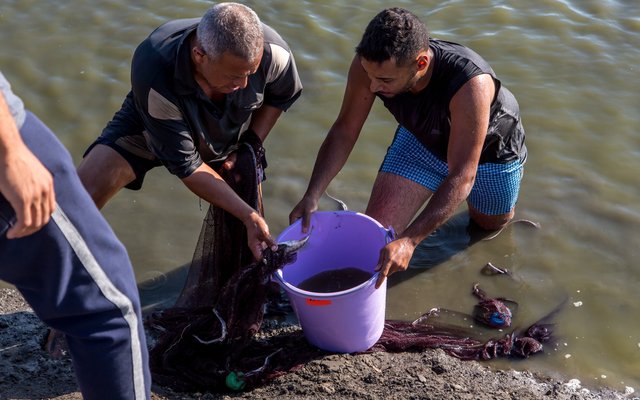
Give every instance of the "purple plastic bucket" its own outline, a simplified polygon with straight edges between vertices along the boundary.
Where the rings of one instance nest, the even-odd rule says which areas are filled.
[[[296,261],[277,271],[274,275],[276,280],[287,293],[308,342],[322,349],[334,352],[345,353],[365,351],[378,341],[384,328],[386,296],[386,282],[379,288],[375,290],[375,283],[379,274],[375,270],[379,257],[380,249],[392,240],[393,234],[375,220],[363,214],[349,211],[318,211],[311,216],[311,233],[308,241],[303,248],[299,250]],[[375,274],[365,282],[349,289],[340,292],[322,293],[305,291],[297,287],[303,281],[322,272],[343,268],[356,268]],[[299,219],[279,235],[278,242],[301,239],[305,236],[301,231],[301,223]]]

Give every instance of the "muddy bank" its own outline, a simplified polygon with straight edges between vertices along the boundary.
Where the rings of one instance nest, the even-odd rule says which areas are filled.
[[[174,399],[394,399],[517,399],[521,400],[546,399],[588,400],[593,399],[639,399],[639,393],[627,393],[606,389],[595,391],[582,387],[578,381],[569,379],[565,381],[526,372],[491,370],[479,362],[460,361],[439,351],[428,351],[417,353],[380,353],[353,355],[330,355],[310,362],[297,371],[285,375],[266,385],[245,393],[217,394],[208,393],[180,394],[157,386],[153,386],[153,400]],[[0,399],[81,399],[75,383],[71,361],[53,359],[40,348],[46,328],[31,311],[17,292],[9,289],[0,289]]]

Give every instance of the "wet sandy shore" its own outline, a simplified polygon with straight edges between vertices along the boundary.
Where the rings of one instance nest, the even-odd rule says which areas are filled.
[[[441,351],[430,350],[416,353],[379,353],[352,355],[330,355],[313,361],[300,368],[250,392],[224,394],[204,393],[181,394],[154,385],[152,398],[156,400],[175,399],[403,399],[515,399],[524,400],[543,399],[576,400],[607,399],[640,399],[640,393],[625,393],[608,389],[592,390],[582,387],[578,381],[569,378],[565,380],[538,375],[527,372],[492,370],[477,362],[461,361],[446,355]],[[17,292],[10,289],[0,289],[0,399],[81,399],[73,374],[73,368],[69,359],[53,359],[40,347],[46,328],[37,318]]]

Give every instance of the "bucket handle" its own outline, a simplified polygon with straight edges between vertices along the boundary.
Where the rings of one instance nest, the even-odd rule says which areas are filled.
[[[396,233],[393,227],[390,225],[386,230],[385,228],[386,238],[386,243],[390,243],[392,241],[396,239]]]

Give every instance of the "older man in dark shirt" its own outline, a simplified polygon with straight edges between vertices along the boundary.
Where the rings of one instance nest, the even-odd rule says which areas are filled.
[[[132,90],[127,96],[122,106],[97,140],[91,145],[78,169],[79,175],[97,205],[101,207],[123,187],[140,189],[146,171],[162,164],[194,193],[208,202],[225,210],[239,219],[247,229],[248,244],[255,257],[260,258],[264,246],[273,247],[275,243],[262,216],[237,196],[216,171],[223,163],[233,163],[235,158],[233,153],[242,141],[251,143],[256,150],[259,163],[263,155],[262,143],[283,111],[287,110],[300,95],[302,88],[293,57],[285,41],[271,28],[263,24],[253,10],[237,3],[220,3],[209,9],[201,19],[175,20],[162,25],[138,46],[132,61]]]

